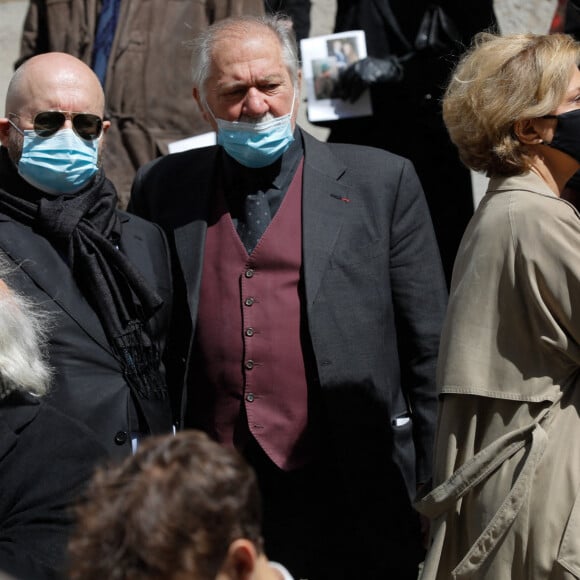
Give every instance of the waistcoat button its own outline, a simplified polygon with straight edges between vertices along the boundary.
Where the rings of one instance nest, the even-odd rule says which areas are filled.
[[[253,305],[255,301],[256,300],[252,297],[249,297],[245,299],[245,305],[249,307]]]
[[[254,361],[252,360],[247,360],[245,364],[245,368],[249,370],[253,369],[254,365]]]
[[[250,327],[245,330],[245,335],[249,337],[252,337],[254,334],[254,329]]]
[[[245,277],[248,278],[252,278],[254,275],[254,271],[253,269],[249,269],[245,271]]]
[[[250,403],[254,401],[254,397],[253,393],[248,393],[246,396],[246,397],[247,402],[251,402]]]

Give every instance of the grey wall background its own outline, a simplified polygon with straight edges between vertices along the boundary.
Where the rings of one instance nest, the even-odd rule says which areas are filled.
[[[18,55],[20,35],[26,8],[29,3],[25,0],[0,0],[0,115],[4,116],[4,106],[6,89],[13,70],[13,64]]]

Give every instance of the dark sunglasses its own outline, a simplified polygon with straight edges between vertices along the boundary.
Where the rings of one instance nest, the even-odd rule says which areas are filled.
[[[37,135],[44,138],[49,137],[58,131],[64,124],[67,119],[71,120],[74,130],[78,136],[86,140],[93,140],[99,138],[102,132],[103,126],[103,121],[99,116],[88,113],[79,113],[55,111],[44,111],[36,114],[33,121],[33,129]],[[18,117],[18,115],[12,114],[12,116]]]

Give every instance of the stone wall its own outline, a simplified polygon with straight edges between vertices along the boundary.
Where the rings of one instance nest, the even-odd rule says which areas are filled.
[[[557,6],[557,0],[495,0],[494,5],[495,12],[499,23],[501,34],[507,34],[528,31],[538,33],[547,33]]]

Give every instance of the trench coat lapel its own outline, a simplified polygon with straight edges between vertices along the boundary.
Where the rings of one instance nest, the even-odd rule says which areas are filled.
[[[35,234],[31,230],[29,235],[24,235],[21,228],[26,226],[18,225],[6,216],[0,214],[0,247],[33,281],[41,289],[103,348],[110,352],[110,348],[101,324],[96,314],[81,293],[74,280],[69,267],[58,255],[46,239]]]
[[[303,211],[302,227],[304,272],[307,303],[308,307],[312,306],[320,287],[321,282],[339,236],[344,221],[351,212],[350,200],[355,193],[354,188],[339,182],[346,169],[344,164],[334,157],[327,146],[302,131],[305,149],[305,160],[303,178]]]

